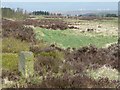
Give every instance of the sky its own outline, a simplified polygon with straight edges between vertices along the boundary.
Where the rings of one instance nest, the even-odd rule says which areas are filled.
[[[116,2],[120,1],[120,0],[0,0],[3,2]]]
[[[2,5],[2,7],[9,7],[14,9],[19,8],[21,8],[28,11],[42,10],[43,11],[70,11],[85,10],[117,10],[118,8],[118,3],[116,2],[3,2]]]
[[[14,9],[19,8],[21,8],[28,11],[42,10],[43,11],[70,11],[85,10],[118,10],[118,1],[120,0],[2,0],[2,5],[0,6],[5,7],[9,7]]]

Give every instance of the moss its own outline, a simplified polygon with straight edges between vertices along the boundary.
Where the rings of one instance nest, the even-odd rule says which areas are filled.
[[[10,70],[11,71],[18,70],[18,54],[7,53],[3,53],[2,56],[2,65],[3,69]]]

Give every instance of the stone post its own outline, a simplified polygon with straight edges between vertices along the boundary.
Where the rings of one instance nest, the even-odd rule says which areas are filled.
[[[18,69],[20,73],[21,71],[22,76],[27,78],[28,77],[33,75],[34,73],[34,56],[32,52],[25,51],[21,51],[19,55],[19,64],[18,62],[19,68]]]

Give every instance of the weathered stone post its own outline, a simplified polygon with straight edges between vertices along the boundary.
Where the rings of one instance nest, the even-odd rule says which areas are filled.
[[[19,68],[18,67],[19,71],[20,73],[21,71],[22,76],[27,78],[28,77],[33,75],[34,73],[34,56],[32,52],[25,51],[21,51],[19,55],[19,64],[18,62]]]

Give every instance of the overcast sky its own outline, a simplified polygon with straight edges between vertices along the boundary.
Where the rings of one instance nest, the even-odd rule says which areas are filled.
[[[68,11],[83,10],[118,10],[118,0],[2,0],[2,7],[9,7],[14,9],[18,8],[18,7],[28,11],[40,10],[49,11]]]
[[[3,2],[119,2],[120,0],[0,0]]]
[[[40,10],[49,11],[68,11],[83,10],[117,10],[118,8],[118,3],[116,2],[3,2],[2,5],[2,7],[9,7],[14,9],[18,8],[18,7],[28,11]]]

